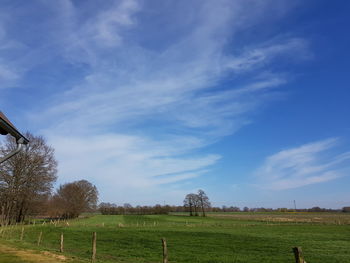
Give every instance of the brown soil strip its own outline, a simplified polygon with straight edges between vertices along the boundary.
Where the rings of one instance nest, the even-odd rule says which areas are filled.
[[[71,260],[66,257],[62,255],[55,254],[50,252],[41,252],[32,250],[28,250],[20,249],[9,246],[2,243],[0,243],[0,253],[9,254],[13,255],[22,259],[23,259],[23,262],[44,263],[49,263],[66,262],[70,262]]]

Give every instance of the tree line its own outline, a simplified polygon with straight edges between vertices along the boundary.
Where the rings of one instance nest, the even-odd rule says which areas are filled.
[[[113,203],[104,203],[104,202],[99,205],[98,211],[103,215],[123,215],[132,214],[136,215],[157,214],[167,214],[170,212],[183,212],[184,210],[182,206],[175,206],[163,205],[157,204],[153,206],[142,206],[138,205],[136,206],[135,207],[128,203],[119,206]]]
[[[273,208],[255,207],[251,208],[247,207],[242,208],[234,206],[225,206],[225,205],[221,207],[212,207],[211,210],[213,212],[350,212],[350,207],[344,207],[341,209],[319,208],[321,207],[315,206],[317,207],[299,209],[289,208]]]
[[[25,149],[10,159],[0,165],[0,225],[4,225],[23,222],[28,215],[53,215],[57,217],[70,218],[77,217],[82,211],[95,208],[96,206],[98,194],[96,187],[84,180],[63,184],[53,194],[53,185],[57,179],[57,162],[54,155],[54,149],[48,145],[43,137],[34,135],[28,132],[24,135],[31,141]],[[12,151],[17,147],[15,139],[11,136],[7,136],[6,140],[0,147],[0,155],[4,155]]]
[[[106,203],[102,202],[98,207],[98,211],[103,215],[126,215],[130,214],[137,215],[158,214],[179,213],[186,213],[191,214],[189,205],[180,206],[170,205],[163,205],[157,204],[153,206],[143,206],[139,205],[133,206],[128,203],[122,205],[118,205],[113,203]],[[250,208],[246,207],[242,208],[234,206],[225,206],[220,207],[209,207],[205,209],[205,212],[214,212],[218,213],[235,212],[252,212],[250,213],[259,212],[350,212],[350,207],[344,207],[341,209],[329,209],[325,208],[315,207],[304,209],[277,208],[266,208],[262,207],[256,208]],[[193,205],[192,210],[192,216],[199,216],[202,212],[200,206],[194,207]]]
[[[106,215],[116,215],[135,214],[139,215],[152,214],[167,214],[171,212],[189,212],[191,216],[198,216],[201,212],[202,216],[206,216],[206,211],[210,211],[211,205],[208,197],[203,190],[198,190],[198,194],[193,194],[193,193],[186,195],[183,206],[177,206],[163,205],[157,204],[153,206],[143,206],[137,205],[135,207],[128,203],[119,206],[113,203],[101,203],[98,209],[101,214]]]

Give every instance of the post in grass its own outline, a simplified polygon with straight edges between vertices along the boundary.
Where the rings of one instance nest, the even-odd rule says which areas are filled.
[[[22,226],[21,232],[20,241],[23,241],[24,233],[24,227]]]
[[[162,240],[163,254],[163,263],[168,263],[168,253],[166,239],[164,238],[160,239]]]
[[[60,238],[60,252],[63,253],[64,251],[64,237],[63,233],[61,233]]]
[[[0,230],[1,239],[2,238],[3,238],[5,234],[5,226],[2,226]]]
[[[296,263],[306,263],[306,261],[304,261],[304,259],[301,247],[294,247],[293,250],[295,257]]]
[[[40,231],[38,238],[37,245],[39,246],[41,242],[42,238],[42,231]]]
[[[91,261],[92,263],[95,262],[96,258],[96,238],[97,240],[96,236],[97,236],[96,232],[93,232],[92,239],[92,254]]]

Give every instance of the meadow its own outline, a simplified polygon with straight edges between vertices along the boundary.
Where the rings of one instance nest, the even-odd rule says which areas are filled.
[[[88,262],[91,257],[91,240],[92,232],[97,232],[97,255],[96,262],[106,262],[145,263],[162,262],[162,249],[161,238],[166,238],[169,252],[169,262],[234,263],[295,262],[291,247],[298,246],[302,247],[305,259],[309,263],[343,263],[350,262],[350,215],[345,213],[212,213],[205,217],[190,217],[183,214],[161,215],[94,215],[65,222],[49,222],[43,223],[39,221],[30,225],[2,228],[0,236],[0,243],[19,249],[30,249],[36,251],[45,251],[59,255],[60,235],[64,233],[64,250],[62,254],[68,257],[67,262]],[[19,262],[14,256],[13,261],[8,261],[10,256],[4,252],[3,257],[7,257],[7,261],[1,261],[0,255],[0,262]],[[38,246],[37,242],[41,231],[42,239]],[[22,226],[24,230],[21,242]]]

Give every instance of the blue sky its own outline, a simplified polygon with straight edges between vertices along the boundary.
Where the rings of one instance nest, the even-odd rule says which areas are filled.
[[[204,188],[214,205],[228,205],[256,207],[293,207],[293,200],[301,207],[317,206],[338,208],[350,204],[349,184],[350,180],[350,112],[349,101],[350,37],[348,33],[350,4],[346,1],[271,1],[238,0],[232,1],[145,1],[139,0],[101,1],[76,1],[72,0],[50,1],[2,1],[0,8],[0,108],[21,130],[44,136],[55,149],[59,163],[58,184],[86,178],[98,187],[101,201],[138,204],[153,204],[158,203],[181,204],[185,194]]]

